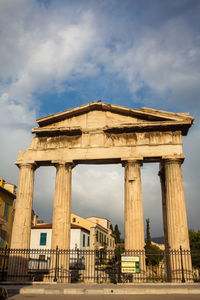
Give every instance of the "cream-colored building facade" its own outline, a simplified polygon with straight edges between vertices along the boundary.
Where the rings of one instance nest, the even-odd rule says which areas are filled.
[[[71,180],[73,169],[77,164],[100,164],[119,163],[124,167],[125,201],[124,219],[125,227],[125,249],[130,250],[135,249],[144,250],[144,232],[141,175],[140,169],[144,163],[160,163],[160,175],[162,194],[163,222],[166,247],[172,249],[189,249],[188,229],[181,166],[184,160],[182,145],[182,136],[186,136],[194,120],[188,113],[174,113],[147,108],[135,109],[95,101],[91,103],[37,120],[38,126],[32,130],[34,136],[27,150],[20,151],[16,163],[19,168],[19,176],[16,209],[11,246],[13,248],[30,248],[31,215],[35,168],[55,165],[56,173],[52,233],[52,248],[61,247],[69,249],[70,238],[71,204]]]
[[[11,236],[13,223],[14,211],[15,202],[16,194],[16,186],[12,184],[8,183],[2,178],[0,180],[0,248],[10,247]]]
[[[71,216],[70,244],[70,250],[80,249],[81,250],[104,250],[102,249],[111,250],[115,250],[115,239],[110,228],[107,228],[97,223],[90,221],[86,218],[84,218],[72,213]],[[30,249],[51,249],[52,231],[52,224],[48,223],[39,223],[35,224],[32,224],[31,235]],[[109,220],[101,218],[97,218],[105,224],[111,224]],[[97,220],[95,216],[95,221]]]
[[[83,218],[75,214],[71,214],[71,224],[75,224],[84,228],[90,232],[90,245],[91,249],[96,250],[103,249],[110,250],[114,250],[115,248],[115,238],[110,227],[110,222],[107,218],[93,217]]]

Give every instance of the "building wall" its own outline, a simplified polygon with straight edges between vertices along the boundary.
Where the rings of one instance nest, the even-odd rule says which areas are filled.
[[[52,233],[52,229],[50,228],[32,228],[31,230],[31,234],[30,249],[51,249],[51,243]],[[90,237],[90,234],[84,230],[80,229],[71,229],[70,240],[70,249],[78,249],[83,250],[87,248],[88,246],[88,237]],[[40,242],[41,237],[41,233],[44,234],[46,234],[46,243],[45,245],[41,245]],[[85,247],[83,244],[83,240],[85,239]]]
[[[71,227],[70,242],[70,249],[84,249],[88,248],[93,249],[102,249],[104,248],[108,250],[115,250],[115,239],[110,228],[110,221],[106,219],[94,217],[88,218],[92,220],[86,219],[74,214],[71,214],[71,223],[72,229]],[[34,233],[32,238],[32,232],[31,235],[31,243],[30,247],[35,249],[39,248],[43,248],[45,247],[40,247],[39,243],[40,239],[40,232],[48,233],[49,238],[49,242],[46,246],[46,250],[51,248],[51,229],[45,231],[45,223],[42,225],[37,224],[38,228],[31,229],[31,232],[39,230],[38,234]],[[48,227],[52,224],[47,224],[46,226]],[[100,220],[97,224],[94,222]],[[75,227],[80,227],[82,228],[72,228]],[[106,227],[102,226],[103,223]],[[40,228],[41,225],[43,228]],[[84,241],[85,238],[85,243]]]
[[[72,213],[71,214],[71,224],[74,224],[82,227],[88,230],[90,230],[90,228],[94,226],[94,223],[90,221],[87,219],[81,217]]]
[[[89,221],[96,224],[96,239],[95,244],[96,248],[99,248],[104,247],[108,250],[114,250],[115,248],[115,241],[114,237],[110,228],[110,222],[109,220],[105,218],[101,218],[95,216],[87,218],[88,222]]]
[[[0,230],[0,248],[4,248],[7,246],[9,249],[10,243],[12,230],[13,218],[14,208],[15,190],[15,186],[10,184],[6,184],[2,178],[0,181],[0,216],[2,223],[1,221]]]
[[[96,224],[99,224],[105,228],[110,229],[110,221],[105,218],[101,218],[93,216],[94,217],[89,217],[85,219],[88,220]]]
[[[104,247],[108,250],[114,250],[115,248],[115,241],[114,236],[111,235],[109,231],[103,230],[102,229],[102,228],[97,225],[96,227],[95,234],[96,232],[95,243],[96,248],[100,248]]]
[[[89,247],[90,247],[90,233],[85,231],[86,230],[76,229],[71,229],[70,244],[70,249],[78,249],[83,250]],[[89,244],[88,241],[88,237],[89,239]]]
[[[110,229],[110,221],[106,219],[97,217],[92,217],[86,218],[86,219],[74,214],[71,214],[71,224],[74,224],[82,227],[90,231],[91,229],[95,227],[95,233],[91,234],[95,234],[95,238],[90,236],[90,240],[93,241],[93,245],[92,245],[94,249],[98,249],[104,247],[105,247],[109,250],[114,250],[115,246],[115,243],[114,236],[112,236],[112,232]]]
[[[31,234],[30,249],[51,249],[51,245],[52,229],[46,228],[47,229],[43,228],[39,229],[31,229]],[[41,233],[45,233],[47,237],[46,240],[46,245],[40,245],[40,237]]]

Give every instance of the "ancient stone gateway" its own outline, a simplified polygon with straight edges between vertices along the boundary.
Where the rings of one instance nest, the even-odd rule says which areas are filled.
[[[188,229],[183,187],[181,165],[184,159],[182,148],[182,136],[187,135],[189,129],[193,123],[194,118],[186,114],[169,112],[146,108],[134,109],[95,101],[91,103],[37,120],[39,127],[32,129],[34,136],[28,149],[20,152],[16,164],[19,168],[19,177],[17,198],[11,245],[12,248],[29,248],[30,244],[31,216],[32,202],[34,183],[34,172],[37,167],[47,165],[54,165],[56,169],[56,175],[53,219],[52,248],[58,247],[64,249],[69,249],[70,243],[71,180],[72,168],[78,164],[92,164],[121,163],[125,170],[125,249],[130,250],[135,249],[140,250],[144,249],[144,234],[141,179],[140,170],[141,165],[146,162],[160,162],[160,176],[162,192],[163,222],[164,226],[165,246],[171,249],[179,249],[180,245],[185,249],[189,249]]]

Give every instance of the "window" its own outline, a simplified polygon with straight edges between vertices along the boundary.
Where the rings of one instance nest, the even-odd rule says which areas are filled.
[[[88,241],[87,245],[89,248],[90,244],[90,236],[88,236]]]
[[[6,237],[6,231],[2,230],[1,232],[0,241],[0,248],[4,248]]]
[[[103,246],[104,242],[104,236],[102,232],[102,241],[101,243]]]
[[[85,247],[85,234],[83,234],[83,247]]]
[[[107,244],[109,247],[109,239],[107,237]]]
[[[46,244],[47,237],[47,233],[40,233],[40,246],[45,246]]]
[[[4,212],[4,216],[7,221],[8,219],[9,205],[7,202],[6,202],[5,201]]]
[[[76,222],[76,218],[73,218],[72,221],[74,224]]]
[[[96,240],[98,243],[99,238],[98,240],[99,232],[97,230],[96,235]]]

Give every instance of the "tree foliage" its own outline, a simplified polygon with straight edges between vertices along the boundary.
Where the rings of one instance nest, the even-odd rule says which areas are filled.
[[[114,233],[113,226],[111,222],[110,227],[111,231],[112,229],[112,233]]]
[[[150,227],[150,220],[148,219],[146,219],[146,234],[145,245],[146,263],[148,265],[158,265],[162,259],[163,259],[164,255],[163,251],[157,246],[152,244],[151,242]]]
[[[121,241],[120,237],[121,233],[119,230],[117,223],[114,228],[115,242],[116,244],[121,242]]]
[[[146,245],[146,249],[149,249],[151,246],[151,242],[150,227],[150,222],[149,218],[147,219],[146,220],[146,241],[145,239]]]
[[[189,230],[190,250],[191,248],[192,256],[191,254],[192,260],[192,265],[197,268],[200,268],[200,231],[199,229],[196,233],[194,230]]]

